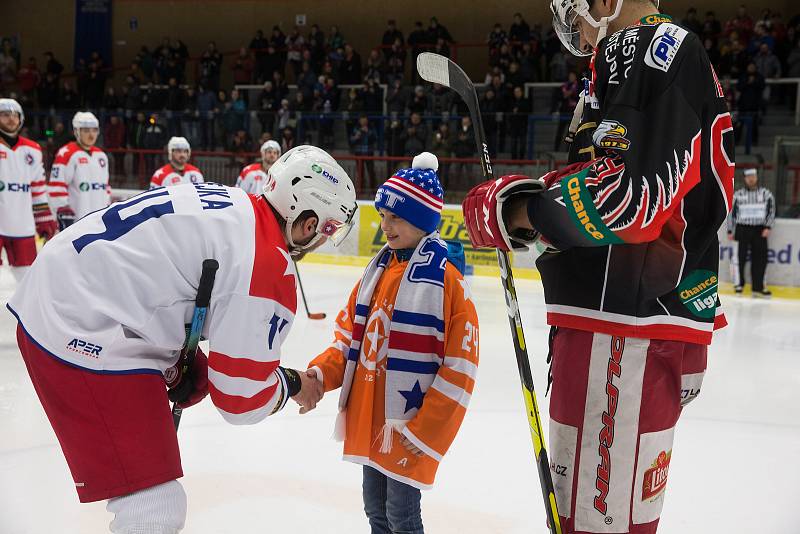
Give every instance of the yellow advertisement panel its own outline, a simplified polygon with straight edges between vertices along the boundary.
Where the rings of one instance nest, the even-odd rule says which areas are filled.
[[[463,219],[463,214],[459,208],[446,208],[442,211],[439,229],[442,239],[450,241],[459,241],[463,244],[467,263],[472,265],[497,266],[497,257],[494,249],[476,250],[471,247],[467,231]],[[358,255],[373,257],[387,241],[380,228],[380,217],[374,207],[363,205],[359,211],[359,246]]]

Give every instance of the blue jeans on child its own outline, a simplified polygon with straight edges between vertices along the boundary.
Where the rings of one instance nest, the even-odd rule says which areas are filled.
[[[363,494],[364,508],[371,527],[371,534],[424,534],[420,508],[421,494],[420,490],[409,485],[395,480],[368,466],[363,466]]]

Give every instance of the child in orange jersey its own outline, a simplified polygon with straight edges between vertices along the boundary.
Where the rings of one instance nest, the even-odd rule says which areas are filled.
[[[453,441],[463,419],[475,383],[478,361],[478,321],[468,286],[458,268],[448,260],[448,248],[437,232],[444,195],[437,176],[438,162],[433,154],[423,153],[415,157],[411,168],[398,171],[378,189],[375,202],[387,243],[368,265],[362,279],[354,288],[346,306],[337,316],[334,343],[309,364],[310,372],[315,372],[327,391],[341,387],[335,435],[344,441],[344,459],[362,465],[364,506],[373,534],[423,533],[420,505],[420,490],[432,487],[438,465]]]

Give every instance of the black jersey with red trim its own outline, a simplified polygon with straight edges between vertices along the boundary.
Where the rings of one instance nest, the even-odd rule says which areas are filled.
[[[710,343],[714,329],[725,325],[718,298],[718,231],[730,208],[733,188],[734,144],[731,120],[717,76],[698,37],[659,15],[605,37],[592,58],[592,79],[586,90],[583,118],[570,153],[571,163],[586,161],[561,173],[542,194],[533,196],[527,208],[532,223],[551,247],[536,261],[544,284],[549,324],[630,337]]]

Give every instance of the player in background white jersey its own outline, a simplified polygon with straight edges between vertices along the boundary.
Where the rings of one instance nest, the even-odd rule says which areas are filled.
[[[268,140],[261,146],[260,151],[263,161],[250,164],[243,168],[235,185],[250,194],[258,194],[262,191],[268,171],[281,155],[281,147],[275,140]]]
[[[36,142],[18,135],[24,124],[24,113],[19,103],[12,99],[0,98],[0,257],[4,248],[13,276],[19,281],[24,275],[37,255],[34,233],[45,239],[51,238],[58,229],[47,201],[46,188],[41,148]]]
[[[66,228],[76,220],[91,212],[101,209],[109,205],[111,196],[109,181],[109,163],[107,155],[99,148],[95,146],[99,135],[99,121],[93,113],[78,111],[73,118],[72,123],[75,140],[60,148],[52,165],[48,187],[51,207],[55,210],[60,230]]]
[[[290,396],[301,405],[301,414],[315,406],[323,392],[315,375],[280,367],[280,347],[290,331],[296,309],[296,276],[291,255],[297,260],[329,239],[337,246],[348,234],[357,208],[353,183],[342,168],[324,150],[301,145],[283,155],[272,168],[262,195],[248,195],[240,189],[212,183],[187,184],[152,190],[83,217],[50,241],[7,305],[18,320],[17,341],[31,379],[66,458],[82,503],[108,499],[107,509],[115,515],[110,531],[127,534],[176,534],[183,528],[187,510],[186,495],[177,480],[183,473],[165,383],[165,370],[174,369],[185,342],[185,323],[191,319],[204,259],[216,259],[219,265],[202,334],[210,341],[208,358],[200,350],[185,377],[193,393],[179,406],[189,407],[208,395],[223,417],[232,424],[253,424],[282,409]]]
[[[205,181],[201,171],[195,166],[188,163],[191,156],[191,148],[188,140],[184,137],[173,137],[168,141],[167,152],[169,162],[155,172],[151,179],[150,189],[163,186],[171,186],[186,183],[201,183]]]

